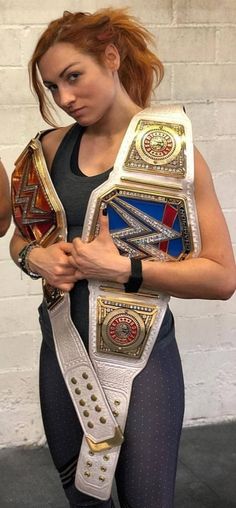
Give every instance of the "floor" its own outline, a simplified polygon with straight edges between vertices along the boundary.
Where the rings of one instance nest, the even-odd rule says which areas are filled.
[[[236,508],[236,421],[219,425],[185,428],[182,435],[177,476],[175,508]],[[69,508],[65,498],[47,448],[42,446],[41,448],[9,448],[0,450],[0,508],[12,507],[17,508]],[[119,507],[115,493],[115,500],[117,508]]]

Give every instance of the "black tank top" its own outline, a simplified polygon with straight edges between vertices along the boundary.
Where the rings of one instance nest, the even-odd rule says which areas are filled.
[[[80,125],[76,123],[69,130],[64,137],[56,153],[51,170],[51,177],[59,198],[64,208],[67,220],[68,240],[70,242],[76,237],[81,236],[87,207],[89,198],[92,191],[107,180],[111,170],[110,169],[98,175],[88,177],[81,172],[78,166],[78,154],[81,140],[84,130]],[[77,282],[70,293],[71,307],[71,317],[84,342],[87,349],[88,347],[88,316],[89,312],[88,303],[88,284],[86,280],[82,280]],[[49,346],[54,349],[52,332],[49,318],[45,302],[39,306],[39,317],[44,340],[46,340]],[[165,333],[170,330],[170,326],[172,321],[170,311],[168,311],[163,322]]]

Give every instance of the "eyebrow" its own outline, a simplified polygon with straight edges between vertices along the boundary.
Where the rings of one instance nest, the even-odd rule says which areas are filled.
[[[75,61],[75,62],[70,63],[67,67],[63,69],[59,75],[60,78],[62,78],[67,71],[73,66],[77,64],[81,64],[80,63],[79,61]],[[48,80],[44,80],[43,82],[45,86],[49,84],[52,84],[52,82]]]

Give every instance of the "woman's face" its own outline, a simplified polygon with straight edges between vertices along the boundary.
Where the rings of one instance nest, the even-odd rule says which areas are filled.
[[[103,118],[111,108],[115,100],[117,74],[116,72],[119,58],[114,47],[107,48],[107,56],[105,52],[105,59],[104,66],[99,65],[92,57],[82,52],[69,43],[57,43],[51,47],[47,51],[41,58],[39,62],[39,70],[45,86],[49,89],[56,104],[68,114],[82,125],[86,126],[94,124]]]

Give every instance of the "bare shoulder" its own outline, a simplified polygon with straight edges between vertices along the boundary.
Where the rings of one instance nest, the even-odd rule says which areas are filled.
[[[9,182],[7,174],[5,167],[1,161],[0,159],[0,192],[4,195],[9,187]]]
[[[6,176],[6,171],[4,166],[2,162],[1,161],[0,159],[0,173],[1,177],[5,178]]]
[[[58,148],[62,140],[68,131],[69,131],[73,124],[63,127],[50,131],[44,135],[41,142],[44,154],[47,164],[47,166],[49,170],[50,171],[52,163]]]
[[[234,260],[231,242],[225,218],[215,191],[214,185],[210,170],[204,158],[196,148],[194,157],[195,163],[195,169],[194,190],[202,242],[202,256],[220,262],[227,258],[230,265],[234,266]]]
[[[200,151],[194,146],[194,184],[196,199],[204,198],[204,196],[208,196],[208,199],[212,198],[217,199],[213,182],[211,171],[206,161]]]

